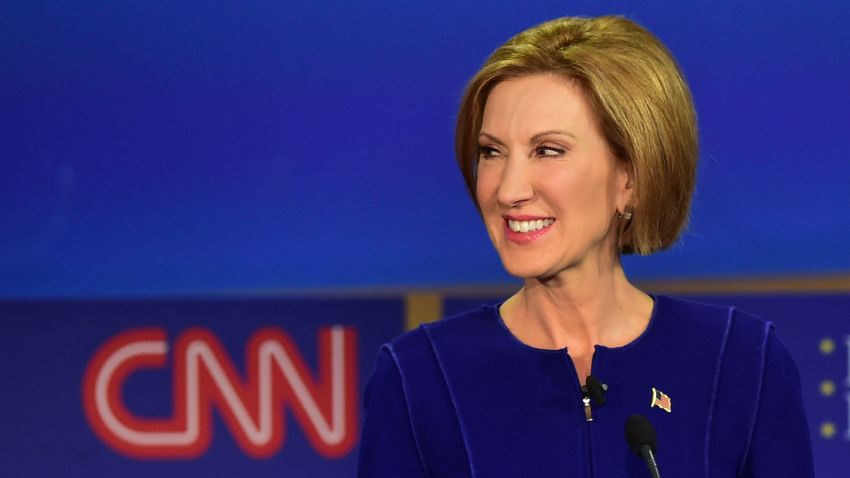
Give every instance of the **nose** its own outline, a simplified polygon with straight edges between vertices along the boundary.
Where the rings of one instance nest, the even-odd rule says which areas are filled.
[[[506,163],[502,172],[501,179],[497,194],[497,199],[502,207],[511,208],[520,207],[526,204],[532,200],[534,196],[534,189],[532,185],[530,170],[526,162],[519,160],[509,159]]]

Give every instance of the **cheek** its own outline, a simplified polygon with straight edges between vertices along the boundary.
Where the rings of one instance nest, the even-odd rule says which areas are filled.
[[[572,224],[594,224],[605,218],[608,210],[610,188],[605,178],[594,171],[560,171],[550,170],[547,175],[542,175],[537,181],[546,192],[550,203],[557,209],[556,213],[560,214]]]
[[[476,182],[476,199],[482,210],[494,205],[496,201],[496,193],[498,189],[498,176],[491,169],[493,168],[479,168],[478,170]]]
[[[577,171],[571,171],[567,168],[547,168],[537,175],[536,180],[540,194],[546,197],[546,202],[556,209],[556,213],[572,215],[579,212],[587,206],[585,197],[588,189],[587,181],[583,174]]]
[[[495,173],[495,168],[479,168],[476,183],[476,198],[485,227],[491,240],[498,248],[498,239],[502,226],[502,219],[497,197],[499,184],[499,175]]]

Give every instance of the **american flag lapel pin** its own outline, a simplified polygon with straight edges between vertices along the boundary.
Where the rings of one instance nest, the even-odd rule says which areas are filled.
[[[671,401],[670,397],[665,394],[661,391],[653,387],[652,388],[652,398],[651,407],[657,407],[669,413],[671,412]]]

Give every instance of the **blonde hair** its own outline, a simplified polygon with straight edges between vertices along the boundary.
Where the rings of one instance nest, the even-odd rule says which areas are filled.
[[[565,17],[549,21],[519,33],[496,50],[467,85],[461,103],[457,122],[455,142],[456,157],[471,196],[478,207],[475,194],[478,140],[485,103],[492,88],[501,81],[526,75],[545,73],[560,74],[577,82],[585,92],[599,122],[600,129],[614,155],[629,166],[635,186],[631,220],[620,233],[618,248],[621,253],[637,253],[644,255],[669,247],[676,239],[687,223],[695,181],[698,152],[698,138],[695,112],[689,89],[672,55],[658,39],[638,24],[620,16],[605,16],[596,18]]]

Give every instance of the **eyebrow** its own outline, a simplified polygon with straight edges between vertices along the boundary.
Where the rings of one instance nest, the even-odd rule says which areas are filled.
[[[537,142],[544,137],[550,135],[556,134],[570,137],[574,139],[578,139],[572,133],[562,130],[550,130],[538,133],[531,137],[531,143]],[[496,137],[488,133],[484,132],[480,132],[479,135],[487,138],[497,144],[504,145],[504,143]]]

